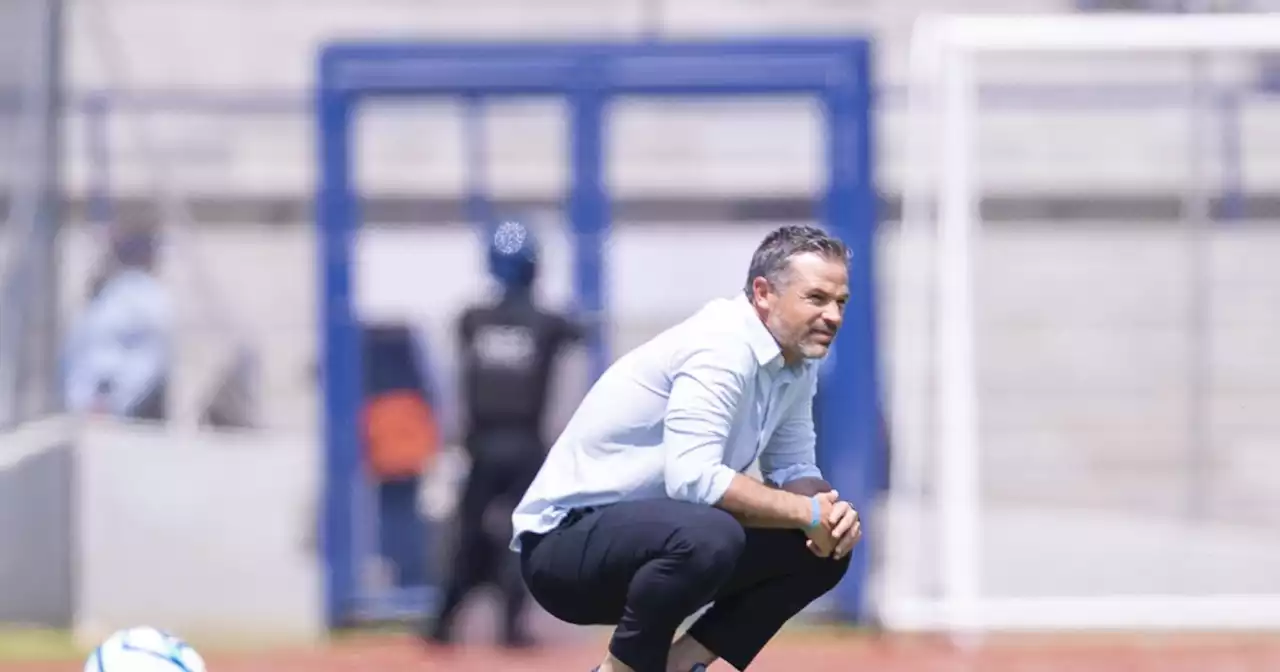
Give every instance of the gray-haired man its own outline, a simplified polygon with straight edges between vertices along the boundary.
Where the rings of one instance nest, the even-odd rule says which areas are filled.
[[[513,515],[513,549],[521,553],[523,575],[533,597],[552,615],[570,623],[617,625],[601,672],[689,672],[721,659],[741,671],[789,619],[840,581],[848,566],[848,555],[861,534],[858,514],[827,485],[816,465],[812,403],[819,365],[840,326],[848,296],[848,249],[839,241],[812,227],[790,226],[769,233],[754,254],[742,296],[717,301],[614,362],[585,398]],[[671,642],[682,621],[713,600],[714,605],[678,641]],[[766,484],[743,474],[757,458]]]

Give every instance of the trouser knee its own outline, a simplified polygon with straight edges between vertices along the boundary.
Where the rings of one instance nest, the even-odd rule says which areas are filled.
[[[828,592],[834,588],[842,581],[850,566],[851,555],[838,560],[810,555],[802,565],[796,568],[793,577],[811,591],[815,598]]]
[[[729,514],[719,509],[708,508],[691,515],[684,525],[677,530],[668,543],[668,550],[684,559],[683,568],[692,575],[712,582],[725,579],[731,574],[743,552],[746,542],[745,530],[740,523]]]

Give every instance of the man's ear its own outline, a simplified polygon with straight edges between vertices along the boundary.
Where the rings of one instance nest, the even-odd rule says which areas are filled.
[[[766,278],[758,276],[752,280],[752,297],[753,303],[758,302],[769,294],[771,290],[768,280]]]

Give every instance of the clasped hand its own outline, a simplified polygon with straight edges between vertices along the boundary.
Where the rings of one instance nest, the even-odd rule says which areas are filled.
[[[806,532],[808,537],[807,546],[815,555],[840,560],[848,555],[861,537],[861,526],[858,514],[848,502],[838,500],[839,493],[833,490],[816,495],[820,505],[820,525]]]

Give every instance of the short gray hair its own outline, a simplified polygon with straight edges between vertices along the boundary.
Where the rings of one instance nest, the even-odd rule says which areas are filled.
[[[752,284],[755,278],[763,277],[774,287],[782,286],[790,269],[790,260],[799,254],[813,253],[832,261],[847,261],[851,254],[843,242],[815,226],[782,226],[767,235],[753,254],[744,288],[745,294],[750,298],[753,294]]]

